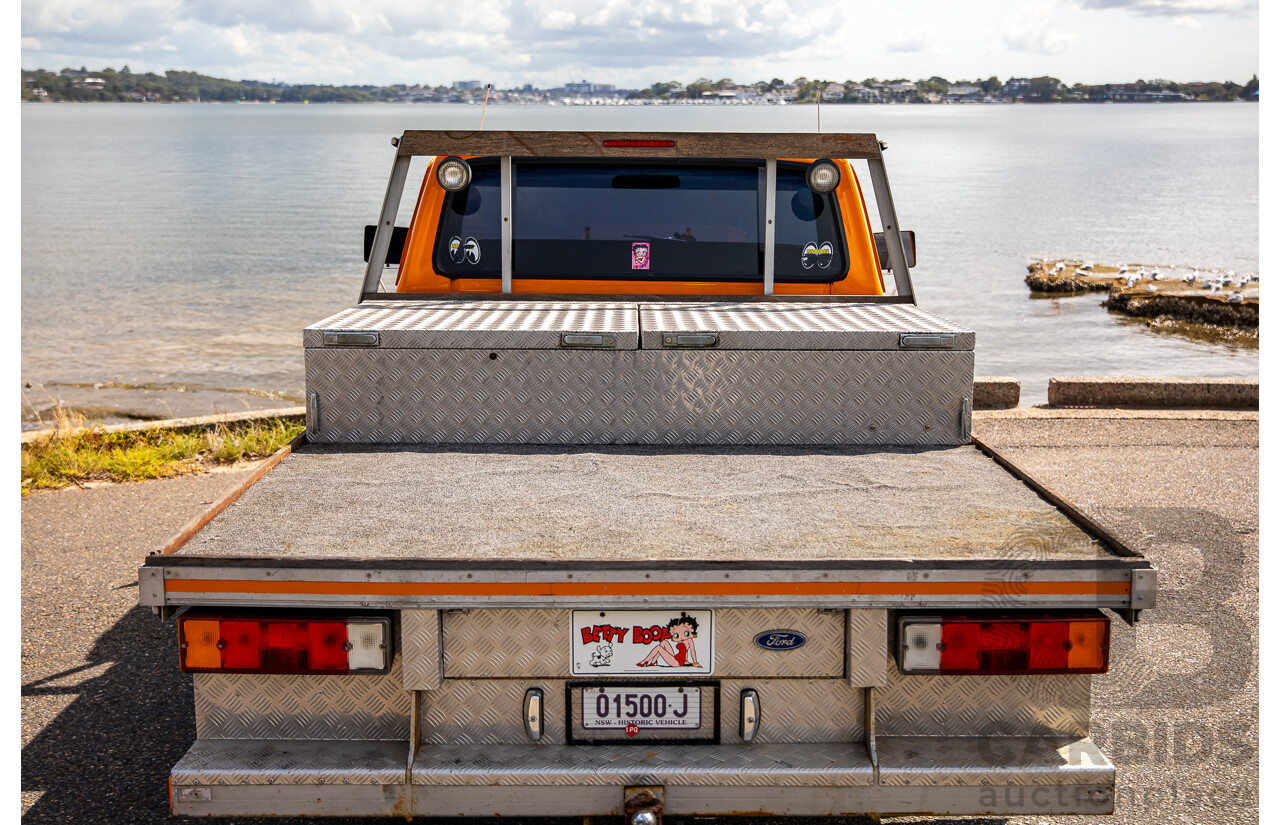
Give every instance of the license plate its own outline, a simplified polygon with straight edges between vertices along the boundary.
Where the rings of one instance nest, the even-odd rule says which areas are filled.
[[[695,730],[701,727],[701,689],[696,687],[635,687],[623,686],[584,689],[582,696],[582,727],[587,730],[620,729],[629,732],[650,729],[679,730]]]

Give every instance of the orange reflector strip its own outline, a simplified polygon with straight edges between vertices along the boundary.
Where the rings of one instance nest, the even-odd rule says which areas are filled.
[[[218,668],[222,667],[221,652],[218,645],[220,639],[219,620],[187,620],[182,624],[183,634],[182,644],[183,666],[189,668]]]
[[[721,596],[966,595],[1128,595],[1131,583],[1125,581],[963,582],[900,582],[886,581],[840,582],[438,582],[395,583],[387,582],[303,581],[272,581],[217,579],[166,579],[166,593],[240,593],[366,596],[658,596]]]
[[[1067,655],[1067,667],[1073,670],[1093,670],[1103,668],[1107,665],[1108,628],[1106,620],[1072,621],[1068,626],[1068,640],[1070,645]]]

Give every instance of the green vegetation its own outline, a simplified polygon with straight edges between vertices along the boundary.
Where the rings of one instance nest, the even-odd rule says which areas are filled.
[[[161,429],[130,432],[108,432],[101,426],[82,428],[63,417],[57,429],[21,446],[21,487],[23,496],[34,489],[52,489],[88,481],[124,482],[170,477],[194,473],[216,465],[269,456],[301,433],[305,425],[280,419],[230,424],[183,431]]]
[[[1231,81],[1180,83],[1165,79],[1101,85],[1067,84],[1055,77],[1011,78],[1003,83],[997,78],[950,81],[940,76],[914,80],[903,78],[835,81],[802,77],[787,82],[779,78],[742,85],[727,77],[716,80],[703,76],[687,84],[674,80],[655,83],[644,89],[595,92],[591,95],[657,102],[767,99],[771,102],[816,103],[930,103],[964,101],[976,102],[984,97],[1005,102],[1075,102],[1117,100],[1257,100],[1258,78],[1254,76],[1244,87]],[[55,73],[42,69],[22,71],[21,98],[25,101],[255,102],[481,102],[486,89],[422,85],[299,85],[251,80],[236,81],[169,69],[164,75],[132,73],[128,66],[91,71],[82,66],[78,69],[65,68]],[[553,102],[577,94],[558,89],[544,90],[526,86],[522,89],[492,90],[491,103]]]
[[[127,65],[118,70],[110,68],[92,72],[83,67],[77,70],[68,68],[55,73],[42,69],[22,71],[22,101],[42,100],[92,102],[139,101],[149,102],[234,101],[327,102],[370,102],[393,99],[396,87],[296,85],[248,80],[236,81],[206,76],[193,72],[169,70],[163,76],[152,73],[133,74]]]

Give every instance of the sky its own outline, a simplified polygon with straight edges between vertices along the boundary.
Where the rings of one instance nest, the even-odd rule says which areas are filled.
[[[481,80],[505,88],[531,83],[543,89],[581,80],[635,89],[657,81],[732,78],[739,82],[803,77],[836,81],[940,76],[949,80],[1048,75],[1085,84],[1159,78],[1185,82],[1229,79],[1242,84],[1259,70],[1258,0],[908,0],[888,4],[846,0],[475,0],[460,4],[403,0],[22,0],[21,59],[25,69],[129,67],[135,72],[181,69],[234,79],[276,80],[289,83],[446,85],[459,80]]]

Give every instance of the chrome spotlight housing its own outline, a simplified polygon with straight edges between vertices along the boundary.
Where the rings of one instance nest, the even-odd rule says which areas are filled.
[[[451,156],[446,158],[436,166],[436,177],[439,184],[445,189],[451,191],[458,191],[467,187],[472,180],[472,169],[466,161],[458,157]]]
[[[810,165],[806,173],[806,180],[808,185],[813,191],[824,194],[835,190],[839,184],[841,177],[839,169],[835,163],[827,158],[816,161]]]

